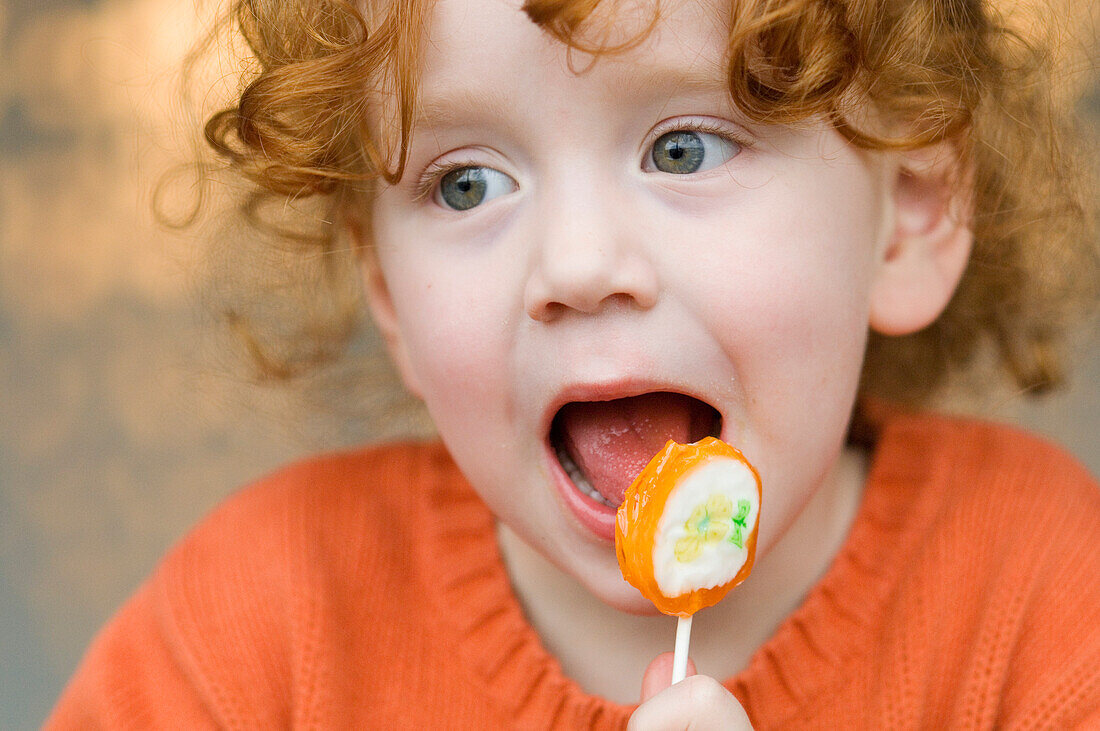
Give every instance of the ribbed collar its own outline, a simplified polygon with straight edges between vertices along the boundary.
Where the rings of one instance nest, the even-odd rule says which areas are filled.
[[[724,683],[737,695],[754,719],[769,727],[797,715],[814,698],[849,677],[846,665],[870,651],[886,605],[910,556],[939,508],[938,490],[921,490],[921,485],[944,483],[951,466],[951,451],[937,417],[891,414],[880,425],[867,485],[850,534],[822,579],[752,658],[747,668]],[[424,493],[425,538],[419,552],[421,574],[438,590],[429,593],[442,627],[448,627],[471,675],[484,681],[488,694],[520,725],[602,728],[622,728],[634,708],[586,694],[564,673],[526,620],[509,581],[496,540],[492,515],[464,480],[441,446],[432,453],[434,482]]]

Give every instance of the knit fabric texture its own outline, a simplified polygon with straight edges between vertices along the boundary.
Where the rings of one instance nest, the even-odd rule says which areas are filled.
[[[183,540],[95,640],[46,725],[53,729],[86,728],[623,728],[633,708],[582,692],[543,647],[511,590],[495,539],[493,519],[439,444],[400,444],[325,456],[286,469],[231,497]],[[724,682],[746,708],[756,729],[787,728],[1100,728],[1100,488],[1087,472],[1057,448],[1013,429],[934,415],[894,414],[880,428],[860,509],[847,540],[821,580],[740,673]]]

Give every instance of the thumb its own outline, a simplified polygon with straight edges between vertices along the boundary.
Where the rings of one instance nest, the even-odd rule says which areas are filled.
[[[671,681],[674,655],[671,651],[659,655],[649,664],[643,676],[641,694],[641,703],[645,702],[658,693],[671,686]],[[687,676],[695,675],[697,671],[689,657],[687,664]]]

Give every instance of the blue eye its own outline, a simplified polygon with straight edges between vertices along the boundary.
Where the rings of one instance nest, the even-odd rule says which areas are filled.
[[[516,189],[516,182],[507,175],[491,168],[479,166],[467,166],[453,169],[441,176],[435,199],[438,204],[459,211],[469,210],[488,200],[511,192]]]
[[[708,170],[723,164],[739,153],[742,147],[734,141],[719,135],[695,130],[686,129],[672,131],[662,135],[653,144],[650,154],[651,160],[656,169],[662,172],[677,174],[688,174]]]

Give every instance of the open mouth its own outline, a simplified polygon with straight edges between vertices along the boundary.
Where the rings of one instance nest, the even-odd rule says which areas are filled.
[[[682,443],[694,442],[707,436],[720,436],[722,423],[721,416],[715,408],[693,397],[669,392],[653,392],[641,395],[604,401],[570,402],[559,409],[551,424],[550,443],[563,469],[579,492],[601,505],[616,509],[622,502],[624,493],[637,475],[669,439]]]

